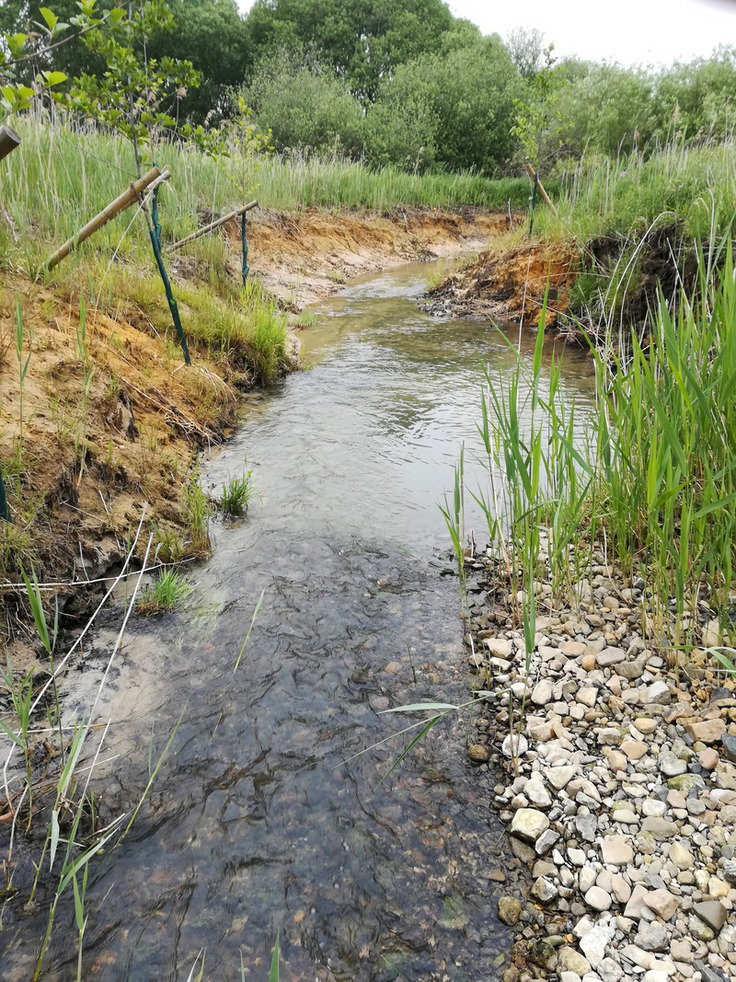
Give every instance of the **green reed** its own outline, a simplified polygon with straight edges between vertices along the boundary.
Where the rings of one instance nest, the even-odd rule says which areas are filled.
[[[547,380],[540,373],[545,318],[541,319],[531,366],[520,356],[508,380],[497,383],[486,370],[479,429],[486,450],[490,492],[478,496],[498,555],[505,558],[513,592],[523,588],[517,599],[527,647],[532,643],[534,579],[548,574],[556,598],[567,601],[584,572],[591,569],[595,545],[613,550],[626,576],[643,575],[651,602],[659,643],[666,646],[695,641],[695,610],[703,599],[724,618],[732,598],[736,532],[736,289],[731,243],[698,252],[699,282],[694,297],[681,296],[675,310],[670,310],[662,293],[643,336],[632,329],[595,354],[597,401],[583,440],[574,434],[575,405],[565,406],[559,393],[560,366],[553,364]],[[540,555],[540,535],[547,545]]]

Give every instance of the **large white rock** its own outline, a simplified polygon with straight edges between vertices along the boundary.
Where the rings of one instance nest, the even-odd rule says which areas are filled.
[[[533,845],[536,841],[549,827],[549,819],[542,812],[529,808],[520,808],[514,814],[509,830],[510,834],[528,843]]]

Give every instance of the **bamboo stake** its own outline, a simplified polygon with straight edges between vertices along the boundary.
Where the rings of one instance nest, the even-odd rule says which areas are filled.
[[[48,272],[72,251],[114,217],[137,201],[144,190],[157,179],[166,180],[170,175],[168,171],[161,172],[158,167],[154,167],[136,181],[131,183],[127,189],[86,224],[76,235],[61,246],[47,261],[43,269]]]
[[[20,136],[8,126],[4,125],[0,127],[0,160],[2,160],[20,144],[21,140]]]
[[[171,252],[209,232],[259,206],[258,201],[254,200],[237,209],[182,239],[174,243],[168,247],[167,251]]]
[[[531,165],[532,164],[526,163],[526,169],[531,181],[534,182],[536,175],[537,181],[537,185],[539,192],[547,206],[551,209],[554,214],[557,215],[557,210],[544,188],[538,176]]]

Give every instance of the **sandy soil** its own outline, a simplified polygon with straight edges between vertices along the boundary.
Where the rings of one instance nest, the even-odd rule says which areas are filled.
[[[579,251],[568,244],[533,241],[519,244],[499,243],[498,247],[484,250],[476,260],[450,277],[431,292],[427,310],[490,319],[522,319],[530,327],[537,327],[541,313],[545,292],[548,286],[546,326],[554,326],[559,315],[568,310],[569,292],[581,269]]]
[[[506,215],[486,213],[468,209],[461,213],[449,213],[436,210],[422,211],[409,209],[378,214],[361,212],[337,214],[314,210],[288,215],[260,211],[249,229],[250,258],[262,276],[265,287],[280,299],[287,308],[297,313],[303,306],[326,296],[349,278],[415,260],[428,260],[485,247],[490,239],[506,232],[509,223]],[[233,228],[230,242],[234,253],[238,256],[240,245],[238,228]]]

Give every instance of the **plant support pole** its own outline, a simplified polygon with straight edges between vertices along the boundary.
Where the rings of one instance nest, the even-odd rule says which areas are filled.
[[[136,181],[131,183],[127,189],[92,219],[73,237],[68,240],[48,259],[43,269],[48,272],[83,242],[119,213],[129,207],[139,199],[141,194],[151,183],[160,178],[165,179],[169,176],[168,171],[161,172],[158,167],[154,167]]]
[[[169,278],[163,260],[161,249],[161,227],[158,220],[157,200],[158,188],[154,189],[151,215],[152,225],[149,232],[155,257],[166,294],[169,307],[184,356],[186,365],[191,365],[191,360],[187,342],[181,321],[177,303],[174,297]]]
[[[531,180],[536,182],[540,195],[547,206],[552,210],[553,214],[557,215],[557,209],[549,197],[540,180],[538,174],[528,162],[525,167]]]
[[[11,519],[9,508],[7,502],[1,468],[0,469],[0,518],[10,523]]]
[[[21,140],[20,136],[8,126],[4,125],[0,127],[0,160],[4,159],[11,152],[20,144]]]
[[[531,201],[531,208],[529,232],[529,236],[531,237],[533,231],[534,215],[536,203],[537,191],[539,186],[538,175],[534,172],[534,177]]]
[[[244,215],[258,206],[258,200],[253,200],[247,204],[218,219],[184,238],[174,243],[168,247],[167,251],[174,251],[186,244],[212,231],[231,220]]]
[[[248,248],[246,234],[247,213],[244,211],[241,216],[241,233],[242,255],[242,278],[243,286],[245,286],[249,270],[249,266],[247,264]]]

